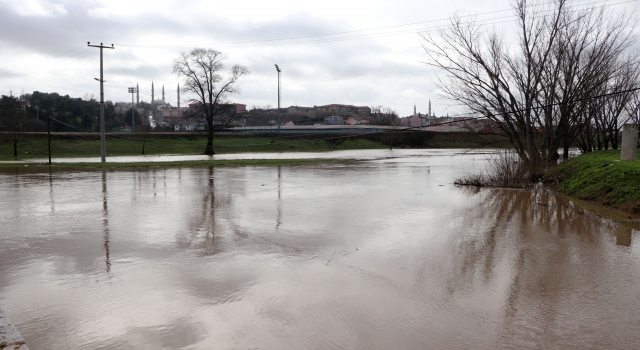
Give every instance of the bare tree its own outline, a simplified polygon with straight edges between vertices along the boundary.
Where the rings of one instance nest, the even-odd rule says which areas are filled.
[[[549,63],[541,87],[541,96],[537,103],[543,107],[544,115],[544,123],[552,133],[548,133],[546,141],[549,149],[563,148],[563,158],[568,158],[568,151],[590,118],[589,108],[594,105],[592,99],[596,99],[599,95],[625,90],[612,86],[617,84],[611,82],[618,80],[623,72],[619,63],[624,52],[632,44],[634,37],[628,29],[630,25],[630,17],[612,15],[605,7],[590,7],[582,9],[573,9],[563,13],[559,34],[555,43],[553,58]],[[610,99],[618,99],[619,95],[613,95]],[[596,100],[610,101],[609,97]],[[626,104],[627,99],[623,97],[622,101]]]
[[[582,10],[567,9],[567,0],[535,1],[515,0],[513,4],[517,20],[517,44],[510,46],[504,36],[496,31],[483,29],[481,24],[454,16],[447,29],[441,30],[437,36],[427,33],[422,36],[427,59],[425,63],[443,70],[447,76],[439,84],[447,97],[470,111],[487,117],[508,136],[521,160],[542,165],[557,160],[559,148],[564,148],[566,155],[579,130],[583,127],[591,104],[584,101],[601,93],[617,73],[613,67],[625,50],[634,42],[633,27],[628,16],[612,16],[604,10],[593,7]]]
[[[627,106],[627,111],[626,111],[629,116],[629,120],[633,123],[640,124],[640,90],[637,90],[632,93],[631,101]],[[640,77],[636,78],[640,81]]]
[[[188,52],[184,52],[174,61],[173,72],[184,79],[180,91],[196,96],[187,100],[198,106],[198,116],[203,119],[207,130],[207,143],[204,153],[210,155],[214,154],[213,145],[213,135],[216,117],[224,114],[229,96],[240,92],[237,82],[242,77],[250,73],[246,67],[241,65],[233,65],[226,80],[221,74],[224,67],[222,61],[228,57],[221,52],[213,49],[195,48]],[[231,120],[218,121],[217,125],[227,125]]]
[[[612,148],[617,150],[620,132],[624,124],[628,122],[630,116],[625,113],[628,105],[632,103],[633,94],[630,90],[636,87],[639,82],[638,76],[639,72],[638,61],[636,57],[631,57],[620,62],[616,62],[614,66],[615,73],[609,81],[608,88],[609,93],[617,93],[602,99],[602,112],[596,117],[600,117],[601,122],[599,123],[602,127],[600,131],[600,134],[604,144],[604,149]]]
[[[27,114],[25,110],[24,105],[21,101],[10,93],[9,97],[4,95],[0,99],[0,124],[2,124],[4,130],[8,131],[12,139],[14,151],[14,157],[17,157],[17,153],[18,143],[23,133],[26,129],[30,120],[27,118]]]
[[[422,35],[424,48],[428,59],[425,63],[444,70],[448,79],[439,83],[448,98],[463,105],[471,111],[485,116],[491,120],[507,135],[521,159],[530,162],[536,162],[549,157],[549,150],[542,148],[541,142],[537,139],[535,120],[539,119],[538,110],[534,108],[547,65],[552,58],[553,43],[559,32],[562,12],[565,6],[566,0],[556,0],[550,3],[538,2],[533,6],[525,0],[517,0],[514,4],[518,27],[518,49],[516,54],[508,47],[503,36],[495,31],[491,32],[483,31],[477,23],[463,21],[461,16],[456,16],[451,19],[449,28],[438,32],[442,40],[438,40],[427,33]],[[547,16],[535,16],[531,12],[545,12]]]
[[[388,126],[397,124],[396,122],[398,118],[397,112],[390,107],[382,105],[375,105],[370,107],[371,109],[371,123],[375,125],[384,125]]]
[[[95,94],[86,92],[88,93],[86,93],[83,95],[82,100],[90,102],[96,100],[95,98]]]

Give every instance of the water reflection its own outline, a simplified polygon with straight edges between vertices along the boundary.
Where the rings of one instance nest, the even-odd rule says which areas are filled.
[[[277,200],[277,214],[276,227],[277,231],[281,224],[282,213],[281,188],[282,181],[281,176],[282,166],[278,165],[280,166],[277,166],[278,176],[278,187],[277,191],[278,195]]]
[[[8,175],[0,173],[0,301],[33,348],[178,348],[201,349],[293,348],[297,349],[342,348],[384,349],[467,348],[589,348],[626,349],[640,346],[638,328],[640,277],[640,259],[634,226],[608,221],[574,206],[567,198],[540,189],[533,191],[461,188],[449,184],[455,175],[479,167],[472,155],[441,157],[403,156],[345,165],[335,163],[292,167],[196,168]]]
[[[616,244],[620,246],[630,247],[632,242],[632,238],[633,226],[628,224],[622,223],[617,224],[615,236],[616,236]]]
[[[198,180],[205,184],[202,190],[202,197],[199,204],[194,205],[192,214],[188,223],[188,229],[180,231],[176,237],[177,246],[181,249],[197,249],[203,256],[213,255],[223,251],[222,241],[216,237],[216,198],[215,171],[214,167],[209,167]]]
[[[483,198],[472,220],[471,230],[476,228],[481,231],[460,242],[456,239],[453,253],[459,257],[450,260],[446,291],[452,300],[469,297],[469,293],[477,292],[479,285],[484,289],[492,289],[503,284],[506,294],[504,299],[503,316],[496,315],[496,322],[501,319],[500,343],[504,346],[511,345],[518,348],[581,347],[580,332],[570,329],[585,319],[599,319],[600,325],[614,323],[621,309],[592,302],[593,298],[610,297],[611,290],[606,281],[615,280],[618,269],[607,261],[607,233],[616,230],[616,244],[631,246],[631,228],[602,220],[598,216],[575,209],[573,204],[564,197],[547,191],[489,190],[475,193]],[[607,347],[616,342],[615,336],[601,335],[589,341],[590,346]],[[632,316],[625,322],[636,322],[637,318]],[[628,301],[633,300],[633,294],[623,297]]]
[[[101,175],[102,175],[102,212],[103,220],[102,218],[103,226],[103,245],[105,252],[105,268],[107,273],[111,273],[111,264],[109,246],[110,235],[109,224],[109,213],[107,199],[108,195],[107,190],[107,175],[104,170]]]
[[[53,176],[51,168],[49,168],[49,177],[48,175],[49,183],[49,196],[51,212],[51,215],[53,215],[55,211],[54,201],[53,184]]]

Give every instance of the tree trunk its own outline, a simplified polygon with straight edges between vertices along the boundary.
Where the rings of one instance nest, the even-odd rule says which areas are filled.
[[[564,145],[563,150],[563,157],[561,157],[565,160],[568,160],[569,158],[569,147],[568,145]]]
[[[204,153],[206,155],[213,155],[215,154],[213,148],[213,123],[209,123],[209,126],[207,136],[207,144]]]
[[[17,157],[17,139],[14,139],[14,157]]]

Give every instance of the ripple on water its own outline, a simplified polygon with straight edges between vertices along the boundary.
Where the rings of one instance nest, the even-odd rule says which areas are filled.
[[[484,165],[471,155],[456,155],[457,151],[405,150],[386,152],[340,153],[340,157],[360,157],[366,161],[324,166],[170,169],[148,171],[86,172],[40,176],[0,175],[0,299],[30,346],[36,348],[145,348],[376,349],[547,349],[631,349],[640,348],[640,257],[637,253],[637,233],[584,211],[563,197],[549,192],[459,188],[445,185],[461,173],[473,172]]]

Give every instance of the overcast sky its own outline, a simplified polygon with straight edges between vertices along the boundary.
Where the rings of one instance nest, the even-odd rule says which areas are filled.
[[[131,101],[126,88],[140,84],[140,100],[151,101],[151,81],[155,83],[157,100],[164,84],[166,101],[175,106],[178,77],[172,73],[172,63],[179,53],[195,47],[213,48],[228,54],[227,67],[237,63],[248,67],[252,74],[240,81],[241,93],[232,97],[232,101],[250,106],[277,105],[277,75],[274,64],[278,64],[282,70],[282,106],[309,106],[336,103],[372,106],[380,104],[392,107],[402,116],[412,114],[414,102],[419,112],[426,113],[429,99],[437,116],[457,111],[437,96],[437,72],[421,63],[423,54],[418,33],[443,24],[452,13],[477,14],[479,21],[500,27],[508,34],[513,28],[513,13],[507,0],[438,0],[350,1],[346,0],[298,1],[234,1],[160,0],[155,1],[67,0],[0,0],[0,94],[40,91],[81,97],[86,93],[99,95],[99,84],[92,79],[99,76],[99,49],[86,47],[86,42],[115,44],[115,50],[104,50],[105,99],[115,101]],[[640,0],[575,0],[572,5],[595,3],[605,4],[619,11],[638,11]]]

